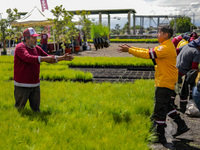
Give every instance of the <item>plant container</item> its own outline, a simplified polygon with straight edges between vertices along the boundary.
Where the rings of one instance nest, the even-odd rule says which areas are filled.
[[[1,51],[1,55],[7,55],[7,51]]]
[[[65,48],[65,53],[67,53],[71,54],[71,48]]]
[[[74,46],[74,50],[75,52],[79,52],[80,50],[80,45],[76,46]]]

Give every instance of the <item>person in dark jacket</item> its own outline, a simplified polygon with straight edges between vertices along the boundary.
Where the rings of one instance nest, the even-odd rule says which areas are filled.
[[[198,36],[196,32],[192,32],[190,35],[190,37],[189,42],[190,42],[198,38]]]
[[[190,100],[191,98],[192,100],[192,89],[194,85],[195,84],[190,84],[190,88],[188,87],[187,78],[188,75],[187,74],[191,69],[195,69],[198,70],[198,66],[200,61],[200,38],[197,39],[192,41],[187,45],[185,45],[177,57],[177,63],[176,67],[178,68],[179,72],[178,83],[183,85],[182,86],[180,96],[180,111],[184,113],[186,109],[186,107],[188,100],[188,95]],[[184,75],[185,79],[183,81],[183,77]]]

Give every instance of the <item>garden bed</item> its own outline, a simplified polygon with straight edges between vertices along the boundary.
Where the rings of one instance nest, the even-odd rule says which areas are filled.
[[[154,71],[154,66],[132,66],[134,65],[129,66],[115,65],[105,65],[107,66],[103,65],[99,66],[100,65],[94,65],[96,66],[90,65],[69,65],[70,68],[96,68],[94,69],[108,68],[109,70],[109,68],[113,69],[111,68],[115,69],[114,68],[120,69],[124,69],[122,68],[130,70],[135,70],[140,71],[138,70],[145,71]]]
[[[93,78],[92,81],[95,82],[132,82],[136,80],[137,79],[154,79],[154,71],[149,71],[133,70],[125,68],[75,68],[76,70],[80,70],[85,72],[89,72],[93,74]]]

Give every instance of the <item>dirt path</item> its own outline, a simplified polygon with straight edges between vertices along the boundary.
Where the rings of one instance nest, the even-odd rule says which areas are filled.
[[[131,57],[133,56],[127,53],[121,53],[117,52],[118,46],[124,43],[111,43],[109,47],[107,48],[99,49],[96,51],[93,44],[91,44],[91,50],[83,51],[80,52],[76,54],[72,54],[75,56],[88,56],[95,57],[99,56],[112,57]],[[144,43],[126,43],[132,46],[144,48],[152,48],[156,46],[158,46],[158,42],[157,44],[153,44],[149,43],[150,44]]]

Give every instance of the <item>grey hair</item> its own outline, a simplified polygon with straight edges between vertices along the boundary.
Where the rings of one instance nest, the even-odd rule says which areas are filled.
[[[23,37],[23,40],[21,41],[26,42],[25,38],[30,39],[30,36],[26,36],[28,37]]]

